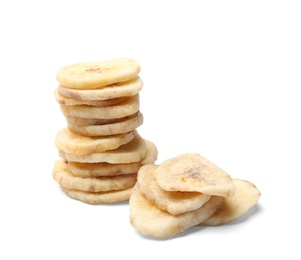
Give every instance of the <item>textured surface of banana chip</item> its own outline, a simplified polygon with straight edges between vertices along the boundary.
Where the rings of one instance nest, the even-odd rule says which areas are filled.
[[[109,176],[94,178],[86,178],[78,177],[73,175],[68,168],[67,163],[63,160],[58,160],[55,164],[52,173],[54,179],[60,186],[65,188],[78,190],[82,191],[95,192],[126,189],[134,186],[136,179],[136,173],[114,176]]]
[[[261,195],[260,191],[259,191],[255,185],[248,181],[237,179],[233,179],[234,184],[236,187],[236,192],[234,196],[226,198],[225,199],[220,209],[212,216],[200,224],[206,226],[214,226],[226,224],[230,223],[244,216],[251,208],[255,206],[259,199]]]
[[[122,82],[127,81],[136,77],[140,71],[140,66],[138,62],[132,59],[123,58],[111,60],[98,62],[87,62],[72,64],[68,66],[63,67],[58,70],[56,77],[58,82],[62,85],[69,88],[80,89],[92,89],[99,88],[118,82]]]
[[[208,160],[196,153],[186,153],[164,161],[158,168],[156,172],[157,174],[157,180],[160,187],[167,191],[201,192],[208,195],[225,196],[223,197],[233,196],[235,193],[235,187],[231,178],[228,173],[227,173],[217,166]]]
[[[156,180],[156,170],[158,167],[157,165],[149,164],[141,167],[138,173],[137,177],[137,181],[139,192],[151,202],[161,209],[164,210],[173,215],[177,215],[185,213],[199,208],[209,200],[211,196],[197,192],[180,192],[166,191],[161,189]]]
[[[128,133],[110,136],[95,137],[91,137],[78,134],[71,131],[67,127],[60,130],[57,134],[55,140],[55,144],[58,150],[63,151],[67,153],[71,153],[81,155],[95,153],[103,152],[108,150],[112,150],[116,149],[121,146],[130,142],[135,136],[135,131],[128,132]]]
[[[131,224],[139,233],[156,238],[166,239],[176,235],[183,232],[191,227],[196,225],[205,220],[215,213],[221,205],[223,200],[223,197],[214,196],[199,209],[175,216],[170,214],[167,212],[160,209],[145,198],[139,191],[137,185],[135,185],[131,196],[129,201],[130,213],[130,220]]]

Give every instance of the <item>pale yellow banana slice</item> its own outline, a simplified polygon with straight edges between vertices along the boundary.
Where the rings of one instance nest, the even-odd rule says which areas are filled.
[[[156,178],[159,185],[163,190],[170,191],[200,192],[208,195],[212,195],[228,197],[235,195],[235,186],[230,176],[220,168],[208,160],[196,153],[186,153],[188,154],[183,154],[165,161],[159,166],[156,172]]]
[[[71,189],[69,189],[61,187],[62,191],[68,196],[71,198],[90,204],[106,204],[115,203],[123,201],[129,200],[130,196],[132,192],[133,188],[131,188],[120,190],[115,190],[100,192],[88,192]]]
[[[205,220],[215,213],[221,205],[224,198],[217,196],[212,196],[210,200],[197,210],[192,211],[175,216],[170,214],[166,211],[160,209],[149,201],[139,192],[137,184],[133,187],[133,191],[129,201],[130,217],[130,222],[133,227],[141,234],[156,238],[165,239],[169,238],[183,232],[191,227],[196,225]]]
[[[139,101],[139,93],[134,96],[129,97],[123,101],[115,105],[105,107],[101,107],[81,105],[72,106],[60,105],[61,111],[65,116],[69,116],[82,118],[99,119],[113,119],[125,117],[133,114],[138,112],[140,104]]]
[[[109,150],[113,150],[129,142],[133,139],[135,135],[134,131],[122,134],[112,136],[102,137],[91,137],[77,134],[71,131],[67,127],[60,130],[57,134],[55,140],[55,144],[57,149],[69,153],[80,155],[95,153],[102,152]]]
[[[76,176],[83,177],[92,177],[111,176],[127,174],[132,173],[137,173],[142,165],[147,164],[152,164],[156,161],[158,153],[157,148],[154,143],[150,142],[149,140],[145,140],[146,146],[146,154],[144,158],[140,162],[124,163],[119,164],[103,163],[83,163],[68,161],[68,167],[72,174]]]
[[[70,124],[78,126],[98,125],[102,125],[115,123],[120,122],[124,120],[127,120],[133,117],[137,116],[138,112],[137,113],[121,118],[104,119],[92,118],[82,118],[78,117],[70,116],[65,115],[66,120],[69,125],[70,122]]]
[[[123,82],[127,81],[136,77],[140,71],[140,66],[138,62],[132,59],[123,58],[121,59],[117,59],[99,62],[90,62],[78,63],[63,67],[58,70],[56,77],[58,82],[65,87],[69,88],[78,89],[95,89],[104,87],[104,86],[119,82]]]
[[[84,90],[67,88],[61,85],[58,88],[58,92],[62,95],[73,99],[90,101],[103,100],[116,99],[114,98],[126,97],[135,95],[142,89],[143,85],[143,81],[138,77],[133,79],[125,82],[115,83],[104,87],[99,89],[90,89]]]
[[[106,191],[115,190],[120,190],[129,188],[133,187],[136,182],[136,173],[114,176],[110,176],[94,178],[85,178],[74,176],[69,170],[67,164],[64,160],[59,160],[55,162],[55,164],[52,173],[54,179],[60,186],[65,188],[78,190],[92,192]]]
[[[138,172],[140,167],[141,167],[141,163],[139,162],[128,163],[118,164],[104,163],[106,162],[100,163],[82,163],[69,161],[68,163],[68,167],[74,176],[83,177],[85,178],[90,177],[95,177],[112,176],[128,174],[132,173],[136,173]]]
[[[56,88],[54,92],[54,95],[57,102],[61,105],[80,105],[97,106],[101,107],[110,106],[117,104],[121,102],[126,99],[126,97],[122,97],[104,100],[79,100],[64,96],[59,93],[58,88]]]
[[[205,204],[211,197],[210,195],[206,195],[198,192],[181,192],[165,191],[161,189],[156,180],[156,170],[159,165],[149,164],[141,167],[138,173],[137,181],[139,192],[147,198],[151,202],[161,209],[164,210],[173,215],[177,215],[185,213],[199,208]]]
[[[133,131],[143,124],[143,117],[142,113],[138,112],[135,117],[126,118],[125,120],[114,123],[97,125],[91,125],[79,126],[75,124],[69,123],[67,120],[69,129],[79,134],[87,136],[101,136],[116,135],[126,133],[132,131]]]
[[[236,188],[236,192],[234,196],[226,198],[225,199],[220,209],[216,213],[206,220],[199,225],[206,226],[214,226],[226,224],[230,223],[244,216],[252,207],[256,205],[261,195],[260,191],[259,191],[255,185],[248,181],[244,180],[237,179],[233,179],[234,184]]]
[[[146,155],[147,148],[146,147],[146,143],[142,137],[137,133],[132,141],[126,144],[121,146],[114,150],[109,150],[99,153],[94,153],[82,155],[71,153],[67,153],[59,149],[59,155],[64,159],[70,161],[88,163],[92,163],[105,162],[114,164],[125,163],[140,162]]]

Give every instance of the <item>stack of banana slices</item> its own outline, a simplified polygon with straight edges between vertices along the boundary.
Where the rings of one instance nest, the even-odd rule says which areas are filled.
[[[91,204],[100,204],[120,202],[129,199],[137,179],[137,173],[142,165],[156,162],[158,151],[154,143],[141,137],[136,129],[143,124],[143,115],[140,111],[139,93],[143,86],[143,81],[138,75],[140,71],[140,66],[138,62],[132,59],[125,58],[99,62],[79,63],[63,67],[57,71],[57,80],[59,84],[54,93],[56,101],[60,104],[60,108],[66,119],[67,126],[58,132],[55,139],[55,144],[61,159],[56,161],[52,173],[53,177],[65,194],[72,198]]]

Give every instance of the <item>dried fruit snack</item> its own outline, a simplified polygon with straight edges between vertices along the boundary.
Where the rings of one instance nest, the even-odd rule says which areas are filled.
[[[188,154],[183,154],[165,161],[159,166],[156,172],[157,174],[157,180],[160,187],[167,191],[190,191],[199,192],[210,195],[225,196],[223,197],[233,196],[235,192],[235,187],[231,178],[228,173],[227,173],[217,166],[208,160],[196,153],[186,153]]]
[[[88,62],[78,63],[63,67],[57,71],[57,81],[62,85],[68,88],[81,89],[93,89],[100,88],[104,86],[119,82],[124,82],[132,79],[137,77],[140,70],[140,65],[136,60],[126,58],[118,59],[98,62]]]

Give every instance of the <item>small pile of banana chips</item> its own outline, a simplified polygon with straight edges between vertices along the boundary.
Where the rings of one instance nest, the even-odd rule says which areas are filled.
[[[232,179],[227,173],[217,166],[197,153],[186,153],[162,162],[160,165],[150,164],[144,165],[139,169],[136,183],[129,201],[130,211],[130,221],[132,226],[141,234],[152,237],[162,239],[170,238],[194,226],[200,225],[205,226],[215,226],[230,223],[242,217],[256,204],[259,199],[261,194],[254,184],[248,181],[239,179]]]
[[[65,194],[71,198],[90,204],[99,204],[114,203],[129,200],[130,222],[135,229],[141,234],[155,238],[164,239],[170,238],[194,226],[215,226],[230,223],[244,216],[259,200],[261,193],[254,184],[245,180],[231,178],[229,174],[213,163],[196,153],[187,153],[164,161],[159,165],[155,164],[158,154],[158,149],[154,143],[141,137],[136,129],[143,124],[143,115],[140,110],[140,104],[139,93],[143,86],[143,82],[139,76],[140,66],[136,60],[124,58],[99,62],[78,63],[63,67],[57,71],[57,79],[59,86],[54,90],[54,95],[66,120],[67,125],[56,134],[55,143],[60,159],[55,162],[52,172],[52,176]]]
[[[124,58],[98,62],[76,63],[59,69],[56,76],[59,86],[54,90],[54,95],[66,120],[67,126],[57,132],[55,144],[61,159],[55,162],[52,172],[53,179],[58,183],[65,194],[72,198],[91,204],[100,204],[120,202],[129,199],[137,179],[137,173],[142,165],[156,162],[158,151],[156,145],[152,142],[141,137],[136,129],[143,124],[143,115],[140,111],[139,93],[143,86],[143,81],[139,76],[140,64],[132,59]]]

